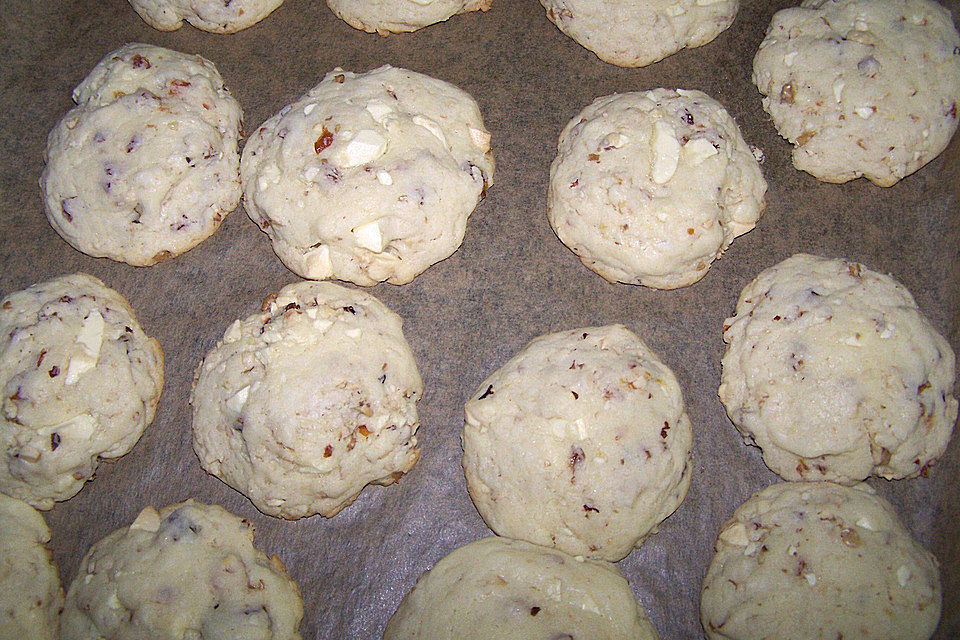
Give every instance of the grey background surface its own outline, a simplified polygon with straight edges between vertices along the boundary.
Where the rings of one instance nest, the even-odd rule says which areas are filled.
[[[61,274],[84,270],[127,296],[148,333],[158,338],[166,355],[166,384],[155,421],[129,455],[105,464],[77,496],[45,513],[65,588],[91,544],[133,519],[142,507],[193,498],[218,503],[255,523],[260,548],[280,556],[303,592],[306,614],[302,627],[304,638],[378,638],[387,620],[417,577],[451,550],[489,533],[469,499],[460,466],[462,405],[483,379],[536,335],[581,326],[623,323],[640,335],[674,371],[681,384],[695,432],[693,484],[684,503],[641,548],[618,564],[664,639],[703,637],[698,615],[699,589],[719,526],[749,494],[776,481],[760,460],[759,450],[743,445],[717,398],[724,317],[731,316],[739,290],[761,270],[798,251],[858,260],[903,282],[956,351],[960,345],[960,142],[956,137],[943,155],[893,188],[881,189],[861,180],[843,185],[823,184],[791,167],[788,144],[778,137],[750,80],[751,60],[773,13],[791,2],[747,0],[731,28],[711,43],[642,69],[622,69],[602,62],[555,29],[536,0],[496,0],[490,12],[462,15],[412,34],[380,36],[358,32],[336,18],[321,0],[288,0],[265,22],[234,35],[209,35],[188,27],[165,34],[147,27],[124,0],[29,2],[4,1],[0,17],[0,294]],[[202,471],[192,450],[188,396],[195,366],[233,320],[257,310],[263,297],[298,279],[275,258],[268,240],[238,208],[212,237],[188,253],[155,267],[137,268],[79,254],[56,235],[44,218],[38,185],[46,134],[72,104],[69,93],[103,55],[131,40],[202,54],[214,62],[243,108],[248,132],[338,66],[360,72],[389,62],[455,83],[476,98],[493,137],[496,182],[473,215],[460,251],[402,287],[381,284],[370,291],[402,316],[427,389],[420,403],[422,458],[398,486],[368,488],[353,505],[329,521],[317,516],[290,523],[262,515],[242,496]],[[607,283],[584,267],[555,237],[544,216],[548,171],[563,124],[599,95],[658,87],[700,88],[720,100],[738,121],[748,141],[766,153],[767,209],[755,230],[738,240],[698,285],[671,292]],[[960,515],[957,504],[960,446],[955,436],[946,455],[926,479],[870,483],[895,506],[914,534],[941,562],[945,606],[937,639],[960,638]],[[960,2],[947,3],[957,18]]]

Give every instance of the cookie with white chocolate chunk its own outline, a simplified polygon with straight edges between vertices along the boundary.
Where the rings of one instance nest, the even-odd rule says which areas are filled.
[[[97,279],[85,274],[73,274],[48,280],[7,296],[0,303],[0,385],[3,395],[0,422],[0,450],[5,458],[0,466],[0,491],[45,510],[75,495],[94,474],[101,459],[121,457],[131,449],[152,420],[163,384],[163,356],[158,342],[144,333],[126,299]]]
[[[761,447],[765,464],[786,480],[826,480],[850,484],[875,474],[888,479],[915,477],[926,472],[945,451],[958,416],[958,402],[952,393],[955,380],[955,356],[950,346],[918,308],[909,291],[893,279],[855,262],[798,254],[761,272],[741,293],[734,317],[725,320],[723,338],[728,347],[723,357],[719,395],[730,417],[746,440]]]
[[[957,128],[960,96],[960,38],[947,9],[930,0],[806,0],[799,6],[777,12],[753,61],[753,81],[763,96],[763,108],[771,115],[779,134],[793,144],[793,166],[827,182],[841,183],[863,176],[879,186],[890,186],[914,172],[943,152]]]
[[[642,67],[656,62],[685,48],[693,48],[707,44],[729,27],[738,12],[739,0],[583,0],[539,0],[547,12],[547,17],[565,34],[606,62],[624,67]]]
[[[719,103],[700,91],[656,89],[600,97],[567,124],[560,136],[557,156],[551,167],[548,200],[548,218],[560,240],[580,257],[583,264],[609,281],[669,289],[690,285],[704,277],[711,263],[722,255],[734,238],[753,229],[763,209],[766,186],[757,161],[731,116]]]
[[[556,548],[570,554],[614,561],[621,560],[681,504],[690,485],[692,429],[675,376],[637,336],[621,324],[570,330],[538,337],[484,381],[466,405],[463,435],[463,466],[469,492],[481,516],[496,534]]]
[[[937,560],[914,540],[889,503],[874,494],[867,485],[847,487],[825,482],[811,483],[783,483],[765,488],[739,507],[718,534],[715,554],[702,586],[700,613],[703,626],[709,640],[826,640],[868,638],[875,640],[925,640],[933,634],[940,618],[941,590]]]
[[[238,141],[242,115],[239,105],[229,93],[214,65],[204,58],[150,45],[131,42],[106,55],[72,93],[76,105],[58,123],[47,137],[46,167],[39,181],[49,223],[75,249],[95,257],[105,257],[137,266],[150,266],[188,251],[217,230],[225,216],[238,206],[240,194]]]
[[[338,17],[357,29],[382,35],[393,33],[412,32],[433,24],[445,21],[456,14],[489,10],[493,0],[327,0],[328,6]]]
[[[297,102],[287,106],[257,129],[244,149],[241,164],[245,207],[251,219],[272,239],[274,250],[288,268],[307,279],[336,278],[367,286],[383,281],[401,285],[456,251],[464,237],[467,219],[492,183],[494,167],[489,138],[476,103],[468,94],[448,83],[402,69],[385,66],[363,74],[334,70]]]
[[[200,30],[213,33],[234,33],[251,26],[262,20],[282,4],[283,0],[128,0],[133,8],[147,24],[161,31],[172,31],[180,28],[185,21]]]
[[[579,559],[562,552],[515,540],[489,537],[466,544],[447,555],[421,577],[390,619],[384,632],[383,640],[555,640],[579,638],[601,640],[655,640],[659,637],[616,566],[605,562]]]
[[[129,527],[120,528],[92,546],[83,559],[77,576],[69,588],[61,621],[61,639],[121,638],[125,640],[183,640],[190,638],[261,640],[300,640],[299,627],[304,610],[299,590],[276,555],[270,558],[253,546],[254,531],[249,521],[237,517],[218,506],[188,500],[159,509],[146,507]]]
[[[400,318],[371,295],[326,282],[301,282],[287,286],[265,301],[261,312],[232,324],[198,369],[192,394],[194,447],[204,469],[246,495],[264,513],[293,520],[318,513],[329,518],[350,504],[368,483],[390,485],[413,467],[419,457],[416,404],[424,390],[413,355],[402,333]]]

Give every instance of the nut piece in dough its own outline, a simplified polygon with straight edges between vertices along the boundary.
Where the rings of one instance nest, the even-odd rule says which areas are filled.
[[[763,489],[738,508],[719,533],[715,555],[704,580],[701,597],[701,620],[709,640],[835,640],[839,638],[869,638],[873,640],[927,640],[936,629],[941,610],[941,590],[937,560],[913,539],[888,502],[873,494],[867,485],[847,487],[825,482],[779,484]]]
[[[752,151],[724,107],[701,91],[659,89],[600,97],[569,122],[560,136],[557,156],[552,165],[548,201],[548,218],[561,241],[579,256],[584,265],[610,281],[638,284],[664,289],[688,286],[704,277],[712,261],[720,257],[735,237],[751,231],[761,214],[767,185]]]
[[[340,18],[355,28],[371,33],[375,32],[384,36],[390,33],[412,32],[433,24],[445,21],[456,14],[489,10],[493,0],[327,0],[328,7]]]
[[[851,484],[874,474],[889,479],[923,476],[945,450],[958,415],[958,401],[952,394],[955,376],[955,356],[948,343],[922,314],[907,289],[891,278],[855,262],[798,254],[762,272],[741,294],[734,317],[725,320],[723,338],[728,347],[722,361],[720,397],[731,419],[746,439],[762,448],[765,465],[786,480],[825,480]]]
[[[82,273],[48,280],[7,296],[0,303],[0,386],[3,396],[0,417],[0,450],[5,458],[0,466],[0,490],[45,511],[76,494],[94,474],[101,458],[117,458],[131,450],[153,417],[163,384],[163,356],[158,342],[144,333],[126,299],[97,279]]]
[[[569,638],[586,638],[610,640],[657,640],[657,635],[626,581],[614,565],[599,561],[579,560],[560,551],[547,549],[521,541],[489,537],[468,544],[450,553],[420,578],[387,624],[383,640],[533,640]]]
[[[49,542],[50,532],[43,518],[38,512],[22,501],[0,494],[0,639],[56,640],[58,622],[64,599],[59,577],[50,552],[45,545]]]
[[[189,250],[216,231],[225,216],[237,207],[240,197],[238,139],[242,114],[239,105],[227,91],[214,65],[205,59],[154,46],[129,43],[104,57],[72,94],[77,105],[64,116],[47,137],[46,167],[39,181],[48,219],[55,231],[77,250],[95,257],[105,257],[137,266],[150,266]]]
[[[368,483],[390,485],[412,468],[418,458],[416,404],[422,394],[422,384],[412,352],[401,331],[401,319],[373,296],[330,283],[302,282],[287,286],[266,301],[262,312],[235,322],[199,366],[192,394],[194,446],[203,468],[247,496],[262,512],[291,520],[319,513],[329,518],[350,504]]]
[[[251,219],[272,239],[274,250],[287,267],[302,277],[319,280],[333,277],[366,286],[385,281],[395,284],[406,284],[429,266],[450,256],[463,241],[467,219],[492,183],[494,167],[489,134],[484,127],[477,104],[468,94],[445,82],[402,69],[385,66],[360,75],[335,69],[296,103],[287,106],[257,129],[244,149],[241,165],[245,207]]]
[[[185,20],[196,28],[210,33],[234,33],[251,26],[264,19],[282,4],[283,0],[129,0],[131,5],[144,21],[152,27],[161,31],[171,31],[179,29]]]
[[[753,81],[763,95],[763,108],[770,114],[779,133],[793,144],[793,165],[825,182],[841,183],[863,176],[879,186],[890,186],[914,172],[941,153],[957,128],[960,93],[960,39],[948,10],[931,0],[805,0],[802,5],[776,13],[753,61]]]
[[[571,554],[614,561],[623,558],[680,505],[689,487],[692,429],[675,376],[637,336],[619,324],[602,327],[577,329],[538,337],[484,382],[465,407],[463,466],[470,495],[484,521],[498,534],[558,549]]]
[[[692,48],[707,44],[730,26],[738,10],[738,0],[539,0],[547,12],[547,17],[565,34],[606,62],[623,67],[642,67],[656,62],[685,48]]]
[[[261,640],[301,640],[298,630],[303,613],[302,599],[296,584],[288,577],[281,561],[275,556],[268,558],[253,546],[254,531],[249,521],[239,518],[216,505],[207,505],[190,500],[157,510],[147,506],[129,527],[120,528],[91,547],[68,591],[61,621],[61,640],[87,640],[91,638],[113,638],[127,640],[182,640],[194,638]]]

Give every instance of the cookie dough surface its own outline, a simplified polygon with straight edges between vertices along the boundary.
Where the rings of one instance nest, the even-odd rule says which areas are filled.
[[[405,70],[385,66],[363,74],[334,70],[297,102],[282,109],[255,132],[244,149],[241,168],[247,214],[272,239],[274,250],[287,267],[307,279],[337,278],[365,286],[384,281],[403,285],[428,267],[454,253],[462,241],[467,219],[492,182],[494,166],[489,137],[476,104],[468,94],[445,82]]]
[[[700,91],[656,89],[645,92],[615,94],[597,99],[567,124],[559,139],[558,154],[551,167],[548,212],[550,222],[561,241],[579,256],[584,265],[611,282],[621,282],[670,289],[690,285],[705,276],[712,261],[720,257],[735,237],[752,230],[763,209],[766,186],[757,161],[733,119],[719,103]]]
[[[418,458],[416,404],[424,390],[411,350],[403,335],[400,318],[371,295],[329,283],[302,282],[284,287],[274,299],[265,301],[262,312],[235,322],[199,367],[192,395],[194,447],[204,468],[250,498],[262,512],[291,520],[319,513],[330,518],[352,502],[367,483],[390,485],[413,467]]]
[[[841,183],[863,176],[879,186],[890,186],[922,167],[944,150],[957,127],[957,102],[960,96],[960,39],[948,10],[929,0],[807,0],[800,6],[776,13],[753,63],[753,80],[763,96],[763,108],[771,115],[779,133],[793,144],[793,165],[823,181]]]
[[[457,14],[480,10],[486,12],[490,7],[493,0],[327,0],[328,6],[338,17],[357,29],[369,32],[377,32],[381,34],[411,32],[436,23],[444,21]]]
[[[708,43],[731,25],[739,6],[738,0],[645,0],[641,2],[630,0],[540,0],[550,20],[565,34],[606,62],[625,67],[642,67],[658,61],[685,48],[694,48]]]
[[[868,486],[844,487],[831,483],[784,483],[763,489],[738,508],[719,533],[715,555],[703,583],[701,599],[701,621],[710,640],[835,640],[839,638],[869,638],[873,640],[926,640],[934,633],[940,616],[941,590],[937,560],[913,539],[888,502],[873,494]]]
[[[515,540],[489,537],[468,544],[450,553],[421,577],[387,624],[383,640],[533,640],[569,638],[591,638],[611,640],[656,640],[657,635],[627,583],[613,564],[588,560],[579,561],[567,554]]]
[[[269,558],[253,546],[254,533],[251,524],[217,506],[188,501],[157,510],[150,506],[143,510],[129,527],[118,529],[94,545],[86,555],[68,592],[61,622],[61,640],[87,640],[91,638],[134,640],[186,640],[194,638],[260,640],[300,640],[299,625],[304,611],[298,587],[289,577],[277,556]]]
[[[0,637],[8,639],[56,640],[59,616],[64,599],[59,577],[50,552],[45,545],[50,541],[50,532],[42,516],[26,503],[0,493]]]
[[[145,44],[127,44],[104,57],[72,94],[76,104],[47,136],[46,165],[40,181],[47,217],[54,229],[76,249],[94,257],[104,257],[138,266],[148,266],[186,252],[216,231],[224,217],[238,205],[240,193],[238,141],[242,110],[226,89],[214,65],[203,58]]]
[[[198,29],[214,33],[234,33],[251,26],[262,20],[282,4],[282,0],[129,0],[131,5],[144,21],[152,27],[161,31],[172,31],[180,28],[184,20]]]
[[[827,480],[850,484],[875,474],[889,479],[922,475],[944,453],[958,415],[958,402],[953,396],[955,357],[948,343],[921,313],[908,290],[890,277],[870,270],[857,262],[798,254],[762,272],[741,294],[734,317],[725,320],[723,337],[726,344],[719,395],[731,419],[747,440],[761,446],[765,464],[787,480]]]
[[[624,557],[681,504],[689,485],[692,430],[675,376],[637,336],[619,324],[602,327],[577,329],[538,337],[484,382],[466,405],[463,437],[463,465],[470,494],[485,522],[499,535],[525,540],[572,554],[615,561]]]
[[[158,342],[144,333],[125,298],[88,274],[75,274],[54,278],[9,295],[0,302],[0,386],[3,392],[0,419],[0,451],[4,452],[0,472],[0,491],[46,510],[76,494],[94,474],[101,458],[118,458],[129,451],[152,420],[163,384],[163,357]]]

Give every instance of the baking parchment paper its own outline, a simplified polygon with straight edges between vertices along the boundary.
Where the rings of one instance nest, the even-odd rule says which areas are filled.
[[[147,27],[124,0],[4,2],[0,14],[0,291],[3,295],[55,275],[84,270],[127,296],[148,333],[158,338],[166,355],[166,384],[156,418],[130,455],[105,464],[77,496],[44,514],[53,531],[52,547],[66,589],[90,545],[133,519],[142,507],[193,498],[220,504],[255,523],[259,548],[280,556],[303,592],[306,614],[302,627],[304,638],[378,639],[389,616],[421,573],[461,544],[490,534],[469,499],[460,465],[463,404],[482,380],[536,335],[569,328],[622,322],[641,336],[674,371],[680,381],[695,432],[693,483],[684,503],[641,548],[618,564],[664,639],[700,638],[699,590],[719,527],[750,494],[778,480],[763,466],[758,450],[744,445],[717,399],[724,318],[732,314],[738,293],[759,271],[799,251],[853,259],[892,275],[908,287],[923,310],[956,350],[960,344],[960,162],[960,139],[921,171],[885,190],[861,180],[843,185],[824,184],[791,167],[789,145],[778,137],[750,80],[752,57],[774,12],[791,2],[746,0],[732,27],[707,46],[682,52],[644,69],[622,69],[602,62],[555,29],[536,0],[496,0],[489,12],[462,15],[411,34],[380,36],[356,31],[335,17],[321,0],[288,0],[262,23],[234,35],[205,34],[189,26],[165,34]],[[397,486],[369,488],[339,516],[288,522],[262,515],[242,496],[202,471],[192,449],[188,397],[195,366],[233,320],[255,312],[265,296],[298,279],[275,258],[269,242],[238,208],[212,237],[186,254],[151,268],[139,268],[79,254],[58,237],[44,219],[38,185],[46,134],[71,106],[70,92],[104,54],[131,40],[202,54],[214,62],[243,108],[248,133],[335,67],[361,72],[389,62],[454,83],[476,97],[491,133],[497,165],[494,185],[471,218],[461,250],[404,286],[378,285],[370,291],[402,316],[427,389],[420,405],[422,460]],[[607,283],[588,270],[555,238],[544,213],[549,170],[559,133],[567,121],[599,95],[658,87],[702,89],[722,102],[736,119],[748,142],[764,150],[768,206],[756,229],[737,240],[700,283],[674,292]],[[957,436],[927,479],[870,483],[895,506],[913,534],[941,563],[944,604],[938,639],[960,638],[960,513],[957,505],[960,447]],[[946,3],[957,19],[960,2]]]

